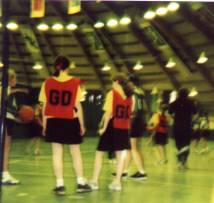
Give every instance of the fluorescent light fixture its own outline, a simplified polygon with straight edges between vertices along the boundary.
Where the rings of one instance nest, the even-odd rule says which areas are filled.
[[[131,18],[127,17],[123,17],[122,19],[121,17],[120,24],[123,25],[127,25],[131,23]]]
[[[166,15],[168,11],[166,7],[160,7],[156,10],[156,14],[159,16],[165,16]]]
[[[148,11],[144,14],[144,18],[148,20],[149,20],[153,19],[156,15],[156,13],[154,11],[150,10]]]
[[[151,95],[155,95],[158,94],[158,88],[154,86],[152,89],[151,94]]]
[[[143,67],[142,63],[140,62],[142,61],[138,61],[134,67],[133,66],[133,70],[141,70]]]
[[[102,71],[107,71],[111,70],[111,66],[108,65],[108,63],[104,63],[106,64],[102,67]]]
[[[107,22],[107,26],[110,27],[116,27],[118,25],[118,21],[115,19],[111,19]]]
[[[165,66],[167,68],[173,68],[176,64],[172,58],[171,57]]]
[[[4,65],[1,60],[0,62],[0,67],[1,69]]]
[[[171,103],[175,101],[177,97],[177,90],[176,92],[175,90],[170,93],[169,103]]]
[[[100,28],[104,27],[104,23],[100,21],[99,21],[95,23],[94,26],[96,28]]]
[[[47,24],[43,23],[42,23],[38,25],[37,28],[38,30],[42,31],[46,31],[50,28],[49,27]]]
[[[178,10],[180,6],[177,2],[172,2],[168,4],[167,8],[168,10],[173,12]]]
[[[38,61],[33,67],[34,70],[41,70],[43,67]]]
[[[203,53],[202,51],[197,61],[198,64],[202,64],[208,61],[208,57],[207,59],[206,54],[203,50]]]
[[[189,95],[189,97],[194,97],[199,94],[198,93],[198,92],[196,88],[194,87],[193,87],[190,92]]]
[[[53,30],[58,31],[63,30],[63,25],[61,23],[57,23],[53,25],[52,28]]]
[[[70,67],[68,68],[73,69],[77,68],[76,67],[76,66],[75,62],[71,62]]]
[[[6,27],[10,30],[14,31],[18,29],[18,24],[14,22],[11,22],[7,23]]]
[[[74,23],[71,23],[67,25],[66,28],[68,30],[76,30],[78,27],[78,25]]]

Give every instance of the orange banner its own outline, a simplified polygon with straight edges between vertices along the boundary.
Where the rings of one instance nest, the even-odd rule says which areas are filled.
[[[31,17],[34,18],[39,18],[44,16],[45,12],[45,0],[31,0]]]

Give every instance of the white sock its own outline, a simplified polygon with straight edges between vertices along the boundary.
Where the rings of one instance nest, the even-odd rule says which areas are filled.
[[[138,171],[142,174],[145,174],[145,171],[143,170]]]
[[[56,179],[56,187],[64,186],[64,180],[62,179]]]
[[[87,184],[86,183],[85,179],[82,177],[77,177],[77,183],[83,185]]]
[[[10,175],[9,171],[3,171],[2,173],[2,177],[6,178],[11,176]]]

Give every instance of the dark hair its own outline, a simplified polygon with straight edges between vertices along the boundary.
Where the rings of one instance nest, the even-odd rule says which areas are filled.
[[[55,77],[59,76],[59,74],[61,70],[65,70],[70,66],[70,62],[68,58],[64,56],[59,56],[55,59],[54,66],[55,71],[54,76],[57,76]]]
[[[129,77],[129,79],[135,86],[139,87],[141,84],[139,77],[135,74],[131,74]]]
[[[189,93],[188,89],[184,88],[183,88],[179,90],[178,95],[179,98],[187,98]]]
[[[113,81],[119,81],[117,82],[121,85],[124,92],[127,97],[129,97],[134,93],[134,89],[130,81],[129,81],[127,76],[121,73],[122,74],[118,74],[113,77]]]
[[[159,104],[159,108],[162,114],[166,114],[165,113],[168,109],[168,105],[166,103],[162,102]]]

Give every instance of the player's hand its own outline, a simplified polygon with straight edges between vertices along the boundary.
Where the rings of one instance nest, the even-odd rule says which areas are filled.
[[[105,130],[106,129],[102,128],[98,130],[98,133],[101,137],[105,131]]]
[[[80,126],[80,133],[82,137],[85,133],[86,131],[86,130],[85,126]]]

